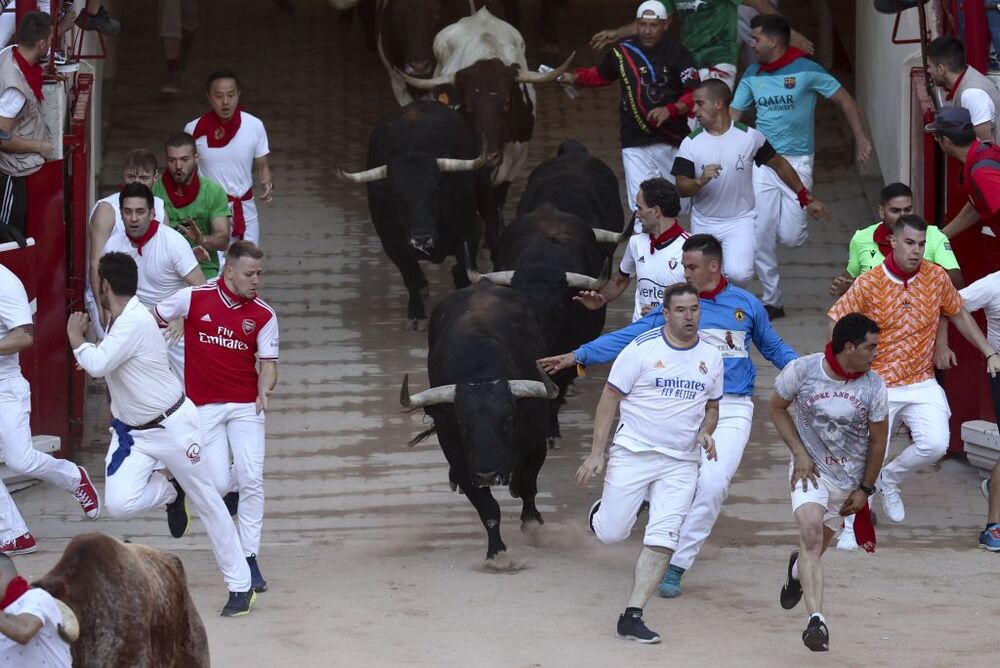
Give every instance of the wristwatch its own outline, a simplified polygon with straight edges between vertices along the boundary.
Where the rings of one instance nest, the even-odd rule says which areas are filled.
[[[875,493],[876,489],[874,486],[869,487],[860,482],[859,489],[864,492],[870,497]]]

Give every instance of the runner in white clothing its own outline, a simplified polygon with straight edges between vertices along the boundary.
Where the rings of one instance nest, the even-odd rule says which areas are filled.
[[[0,592],[3,596],[4,606],[0,615],[0,667],[71,668],[72,660],[69,643],[62,635],[63,614],[55,598],[42,588],[31,588],[26,579],[20,576],[12,560],[3,554],[0,558]]]
[[[229,598],[221,613],[225,616],[247,615],[256,597],[237,532],[211,480],[209,466],[201,457],[202,442],[197,409],[185,395],[182,384],[170,370],[165,343],[151,312],[137,300],[138,267],[128,254],[115,252],[104,255],[99,262],[98,298],[113,317],[106,336],[97,346],[84,340],[89,324],[86,313],[72,313],[67,324],[68,339],[78,364],[93,377],[105,377],[111,398],[111,440],[106,459],[105,501],[109,516],[126,520],[166,503],[169,530],[174,537],[184,536],[190,523],[187,498],[192,502],[205,527],[214,554],[229,589]],[[167,468],[175,478],[169,479],[156,469]]]
[[[268,162],[269,148],[267,133],[260,119],[242,110],[240,103],[241,91],[237,75],[230,70],[223,69],[210,74],[207,81],[207,95],[210,111],[185,125],[185,131],[196,139],[200,174],[218,183],[225,189],[231,204],[233,239],[245,239],[256,244],[260,243],[259,221],[257,207],[253,194],[254,175],[262,188],[259,198],[267,204],[273,200],[272,173]]]
[[[680,211],[680,201],[675,185],[660,176],[642,182],[637,197],[637,215],[644,233],[632,235],[629,239],[617,273],[611,279],[601,291],[581,291],[574,299],[589,309],[598,310],[621,295],[635,276],[637,280],[634,298],[635,304],[632,320],[636,321],[661,303],[664,289],[673,284],[685,282],[681,248],[689,235],[679,224],[677,216]]]
[[[691,234],[711,234],[722,242],[725,261],[724,272],[730,281],[744,285],[753,278],[755,250],[755,199],[753,185],[753,165],[769,165],[785,183],[796,192],[804,188],[799,176],[784,158],[776,152],[761,132],[744,124],[732,122],[729,109],[733,93],[726,84],[716,79],[708,79],[697,86],[694,93],[694,112],[701,126],[682,141],[672,168],[680,195],[691,198]],[[815,218],[829,218],[830,214],[819,200],[813,199],[805,209]]]
[[[91,286],[97,282],[97,265],[109,238],[115,234],[124,235],[125,231],[120,209],[119,192],[115,192],[96,202],[91,210],[87,228],[88,258],[88,269],[85,278],[85,304],[97,337],[104,338],[103,324],[107,321],[106,314],[99,313]],[[145,149],[134,149],[127,154],[123,168],[123,186],[137,181],[150,188],[159,176],[158,162],[155,154]],[[158,197],[154,197],[154,220],[165,221],[164,202]]]
[[[112,235],[105,245],[105,252],[122,252],[131,256],[138,266],[139,278],[137,297],[144,306],[150,309],[184,287],[205,284],[205,278],[190,244],[180,233],[153,218],[154,197],[149,188],[140,183],[133,183],[126,186],[119,195],[121,212],[125,228],[125,235]],[[171,365],[180,380],[184,377],[184,348],[181,341],[183,322],[178,320],[168,333]]]
[[[696,289],[685,283],[666,288],[663,299],[665,325],[640,335],[625,347],[614,363],[595,413],[592,450],[577,472],[577,482],[583,487],[604,469],[604,452],[616,410],[620,408],[621,419],[614,433],[601,500],[591,508],[591,528],[602,543],[622,542],[630,533],[643,500],[648,496],[650,506],[643,547],[636,564],[633,588],[624,613],[618,618],[618,637],[645,643],[658,643],[661,637],[644,625],[641,611],[658,585],[678,544],[680,530],[695,493],[702,449],[715,460],[715,446],[712,434],[716,427],[723,390],[723,359],[716,347],[698,339],[700,304]]]
[[[19,362],[19,352],[33,345],[33,318],[24,286],[15,274],[0,264],[0,452],[7,467],[17,474],[40,479],[73,493],[89,519],[98,519],[101,503],[85,469],[65,459],[58,459],[33,448],[30,424],[31,397],[30,386],[21,373]],[[37,546],[6,487],[0,481],[0,552],[10,555],[34,552]]]

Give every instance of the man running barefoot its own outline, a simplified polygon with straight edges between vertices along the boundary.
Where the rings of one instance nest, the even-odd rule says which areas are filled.
[[[617,408],[622,415],[613,437],[601,500],[595,503],[591,511],[591,526],[598,539],[604,544],[618,543],[628,538],[643,500],[648,496],[650,506],[643,547],[636,563],[634,585],[626,607],[617,624],[618,637],[644,643],[659,643],[660,635],[647,628],[642,619],[642,609],[659,584],[676,549],[682,525],[694,499],[702,448],[710,460],[716,459],[712,434],[716,428],[723,391],[723,359],[716,347],[701,340],[698,333],[700,306],[697,291],[687,283],[667,287],[662,298],[666,324],[640,335],[626,346],[614,363],[595,413],[592,451],[577,471],[577,482],[583,487],[604,468],[604,450]]]
[[[859,313],[849,313],[838,321],[824,353],[817,353],[791,361],[777,377],[770,401],[770,415],[779,434],[792,453],[790,468],[792,508],[800,536],[800,550],[791,553],[787,580],[780,593],[780,605],[786,609],[794,608],[804,594],[809,623],[802,634],[803,643],[813,651],[829,650],[829,633],[823,613],[823,572],[821,557],[836,532],[843,524],[843,518],[866,507],[884,458],[888,428],[888,402],[886,384],[871,368],[876,355],[880,330],[874,321]],[[787,409],[794,404],[794,420]]]

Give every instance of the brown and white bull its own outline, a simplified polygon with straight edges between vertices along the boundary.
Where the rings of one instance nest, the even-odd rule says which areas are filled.
[[[569,67],[573,54],[556,70],[544,73],[529,70],[525,55],[525,43],[519,31],[484,8],[442,29],[434,39],[433,53],[438,65],[432,79],[421,79],[400,73],[406,83],[415,88],[433,92],[436,97],[459,110],[470,124],[475,134],[484,141],[488,160],[492,166],[493,201],[498,210],[502,210],[510,184],[526,165],[528,143],[533,133],[536,103],[533,84],[552,82]],[[487,240],[492,251],[496,248],[499,230],[488,230]]]
[[[183,565],[178,557],[148,546],[123,543],[105,534],[89,533],[75,537],[70,541],[58,563],[35,583],[63,602],[75,615],[80,633],[72,646],[73,665],[84,668],[105,668],[113,666],[197,668],[209,666],[209,652],[206,631],[188,590]]]

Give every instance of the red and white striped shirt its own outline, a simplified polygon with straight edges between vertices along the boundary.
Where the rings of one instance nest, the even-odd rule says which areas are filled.
[[[254,403],[258,394],[256,360],[278,360],[279,338],[276,313],[260,298],[244,299],[231,292],[221,277],[216,281],[183,289],[154,307],[157,317],[165,323],[182,316],[185,320],[184,336],[185,354],[185,389],[187,395],[197,406],[216,403]]]

